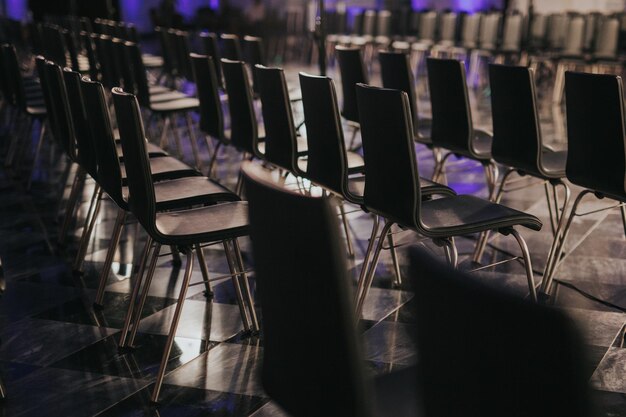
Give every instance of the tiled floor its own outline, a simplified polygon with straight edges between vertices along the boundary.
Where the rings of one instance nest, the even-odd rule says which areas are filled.
[[[205,416],[278,416],[283,414],[266,396],[258,378],[263,350],[262,337],[244,338],[232,284],[224,280],[214,285],[215,297],[211,302],[204,297],[202,285],[191,287],[168,368],[158,410],[149,404],[150,388],[156,373],[183,271],[172,266],[171,257],[163,256],[159,261],[134,350],[129,353],[118,353],[117,344],[132,282],[130,264],[145,237],[132,223],[125,229],[106,290],[105,307],[101,312],[91,307],[115,214],[112,204],[106,201],[89,247],[85,276],[73,276],[70,267],[76,248],[80,226],[64,248],[57,246],[59,203],[65,180],[62,167],[43,164],[29,193],[10,171],[0,171],[0,253],[8,285],[0,304],[0,371],[7,383],[9,398],[0,405],[1,416]],[[576,220],[571,239],[579,238],[600,215],[606,219],[559,269],[556,277],[580,290],[561,285],[557,302],[583,328],[590,357],[585,366],[593,389],[597,416],[626,416],[626,350],[623,346],[626,317],[626,242],[619,212],[612,211]],[[404,367],[415,362],[415,351],[407,332],[414,320],[410,290],[393,288],[389,254],[384,254],[365,309],[362,329],[366,366],[376,374]],[[460,192],[487,195],[481,168],[463,160],[449,169],[449,183]],[[514,263],[480,274],[480,279],[496,285],[524,295],[526,286],[522,268]],[[539,216],[547,226],[548,219],[542,187],[536,187],[505,196],[504,203]],[[349,215],[352,234],[356,237],[356,258],[351,264],[354,277],[358,275],[371,224],[370,216],[356,210]],[[541,232],[522,231],[529,244],[539,280],[550,242],[549,226]],[[562,122],[548,106],[541,111],[547,134],[555,146],[564,146],[558,138]],[[219,247],[205,249],[210,273],[215,276],[229,270]],[[226,152],[221,159],[220,176],[228,186],[234,185],[237,156]],[[510,239],[494,237],[484,259],[518,250]],[[488,126],[487,101],[481,92],[475,101],[477,124]],[[426,176],[432,171],[431,152],[418,145],[419,170]],[[457,241],[463,267],[475,240],[463,237]],[[87,183],[77,224],[81,226],[92,184]],[[416,236],[402,232],[398,240],[418,245]],[[289,81],[295,86],[297,68],[288,68]],[[248,265],[252,266],[246,240],[241,241]],[[401,265],[406,273],[405,245],[400,252]],[[591,201],[586,205],[591,209],[607,203]],[[192,281],[202,280],[197,267]],[[428,113],[428,104],[424,101],[420,109]],[[614,307],[599,302],[592,297],[611,303]],[[440,255],[441,250],[427,246]]]

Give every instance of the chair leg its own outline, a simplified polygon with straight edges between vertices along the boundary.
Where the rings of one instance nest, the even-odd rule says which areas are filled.
[[[126,217],[126,210],[118,209],[116,220],[111,239],[104,264],[100,274],[99,283],[94,305],[99,308],[103,307],[104,294],[106,285],[107,284],[110,270],[116,250],[118,246],[121,234]]]
[[[552,188],[547,180],[544,184],[545,191],[548,210],[550,221],[551,228],[553,236],[556,236],[558,221],[558,204],[555,208],[553,204],[553,199],[557,199],[556,195],[555,190],[553,187]]]
[[[192,119],[191,115],[188,111],[185,116],[187,128],[195,163],[195,168],[200,171],[202,166],[202,162],[200,157],[197,139],[195,133]]]
[[[175,144],[178,156],[183,160],[184,160],[184,153],[180,136],[178,129],[178,125],[177,123],[176,116],[171,116],[172,120],[171,127],[171,129],[173,133],[175,141]]]
[[[373,219],[373,224],[366,252],[365,252],[363,261],[358,280],[355,300],[360,299],[360,295],[363,289],[363,286],[365,282],[365,276],[366,274],[370,256],[373,249],[378,232],[379,224],[379,219],[377,215],[372,215]]]
[[[141,293],[139,302],[135,309],[129,336],[127,342],[127,346],[132,348],[134,346],[134,342],[139,326],[142,314],[150,289],[152,279],[153,279],[161,247],[161,245],[157,243],[154,248],[148,270],[145,278],[143,282],[143,289]]]
[[[344,203],[340,202],[338,205],[340,212],[344,230],[346,237],[348,253],[349,257],[352,258],[355,256],[352,240],[345,212]]]
[[[234,259],[227,241],[223,241],[223,245],[230,272],[232,276],[231,280],[233,284],[239,307],[241,316],[245,331],[247,332],[251,330],[251,325],[247,310],[244,302],[243,295],[240,283],[237,277],[237,272]]]
[[[96,186],[97,191],[95,195],[95,201],[91,202],[94,204],[93,211],[89,219],[88,224],[86,221],[86,229],[83,229],[83,233],[77,254],[75,260],[73,268],[73,273],[82,273],[82,271],[84,260],[91,236],[97,220],[100,210],[103,192],[102,188],[97,185]]]
[[[0,380],[0,399],[5,399],[7,396],[6,388],[2,379],[1,377]]]
[[[516,229],[510,227],[509,232],[515,238],[519,245],[522,252],[527,278],[531,299],[535,302],[537,302],[537,295],[536,288],[534,280],[533,272],[531,260],[528,248],[526,242]]]
[[[354,127],[353,125],[353,130],[351,138],[348,149],[350,150],[354,150],[355,149],[354,144],[358,131],[359,133],[360,127],[355,125]]]
[[[177,329],[179,323],[189,284],[192,274],[194,258],[193,252],[190,248],[186,250],[187,263],[184,277],[177,304],[172,321],[165,348],[164,350],[151,399],[152,403],[157,403],[165,373],[168,361],[174,341]]]
[[[236,262],[238,268],[241,273],[240,278],[242,282],[243,294],[248,305],[248,308],[251,319],[251,323],[252,331],[255,332],[261,331],[260,330],[258,319],[254,305],[254,301],[251,292],[245,267],[241,253],[241,250],[237,238],[233,238],[232,242],[234,249]]]
[[[26,187],[27,191],[31,189],[32,182],[34,173],[36,169],[39,159],[43,143],[44,136],[46,132],[46,125],[44,121],[41,121],[41,125],[40,132],[33,160],[32,166],[30,172],[28,181]]]
[[[359,299],[357,300],[356,311],[356,316],[357,320],[361,318],[364,303],[374,278],[375,271],[382,248],[385,241],[385,237],[389,232],[394,223],[392,220],[387,220],[382,230],[371,262],[368,269]]]
[[[445,163],[447,160],[452,154],[451,152],[447,152],[436,165],[434,169],[432,180],[431,181],[444,183],[444,174],[445,176],[444,169]]]
[[[456,269],[458,264],[458,253],[453,237],[444,240],[444,249],[447,261],[452,268]]]
[[[80,191],[85,180],[86,174],[83,169],[79,167],[75,175],[73,183],[65,210],[66,210],[58,238],[58,244],[63,245],[72,219],[74,218],[74,214],[78,205],[80,198]]]
[[[214,170],[215,172],[215,166],[217,161],[219,150],[223,142],[219,141],[218,141],[214,149],[214,151],[210,161],[209,164],[207,176],[210,178],[215,179],[216,177]]]
[[[162,129],[159,145],[162,149],[169,149],[168,143],[168,139],[167,135],[169,127],[171,122],[170,118],[166,117],[164,119],[164,123]]]
[[[626,238],[626,206],[622,205],[620,208],[621,215],[622,219],[625,236]]]
[[[142,251],[142,253],[139,270],[135,277],[135,282],[131,294],[123,328],[121,332],[120,339],[118,346],[122,348],[126,347],[126,341],[128,336],[128,332],[132,323],[133,313],[134,308],[139,291],[141,287],[141,283],[143,278],[143,273],[147,262],[152,250],[152,240],[149,236]]]
[[[395,283],[394,283],[396,287],[400,287],[402,283],[402,279],[400,267],[396,249],[393,236],[391,229],[387,236],[387,239],[392,260],[394,273],[395,277]]]
[[[209,298],[213,297],[214,294],[211,287],[209,273],[205,257],[203,251],[203,249],[200,244],[196,244],[195,247],[196,255],[198,258],[199,263],[202,274],[205,287],[205,294],[204,292],[205,297]]]

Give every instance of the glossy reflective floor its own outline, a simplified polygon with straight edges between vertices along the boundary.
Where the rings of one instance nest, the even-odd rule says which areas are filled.
[[[132,222],[125,228],[108,283],[104,310],[98,312],[91,307],[115,216],[114,206],[106,200],[89,247],[84,276],[73,276],[70,268],[93,184],[87,182],[74,232],[63,249],[57,246],[59,219],[69,188],[64,163],[51,163],[51,149],[46,144],[41,167],[37,169],[32,191],[27,192],[15,175],[24,174],[0,169],[0,252],[8,284],[0,305],[0,372],[7,384],[9,398],[0,404],[1,416],[281,416],[281,410],[266,397],[258,378],[263,351],[263,337],[244,338],[233,288],[228,280],[214,283],[215,298],[206,300],[202,285],[190,287],[158,408],[150,405],[150,388],[156,373],[183,273],[163,250],[133,352],[120,354],[116,348],[132,282],[132,262],[146,236]],[[599,218],[605,221],[568,257],[556,274],[560,284],[556,304],[570,314],[585,332],[589,356],[584,366],[593,389],[597,416],[626,416],[626,351],[623,347],[626,301],[626,241],[618,209],[577,219],[572,234],[572,242]],[[407,333],[414,320],[411,292],[404,287],[394,288],[390,254],[383,253],[373,288],[367,300],[361,328],[366,355],[365,365],[375,374],[405,367],[416,362],[416,353]],[[472,162],[460,161],[449,166],[448,181],[458,192],[487,196],[482,169]],[[513,262],[479,274],[478,279],[525,296],[526,286],[523,268]],[[533,213],[549,225],[543,187],[534,187],[505,195],[504,204]],[[348,216],[355,241],[356,257],[351,264],[354,279],[358,275],[371,224],[370,216],[355,208]],[[534,266],[539,281],[550,242],[549,226],[539,233],[521,230],[530,247]],[[546,135],[554,146],[564,146],[562,110],[543,106],[541,113]],[[219,178],[226,184],[233,187],[239,156],[228,150],[220,156]],[[228,272],[222,250],[216,246],[205,249],[210,274],[216,276]],[[518,250],[509,239],[493,238],[484,259],[498,259]],[[477,124],[489,127],[488,90],[472,96]],[[405,251],[408,245],[424,244],[440,257],[442,251],[412,234],[400,232],[396,241],[407,244],[400,249],[400,262],[406,275]],[[457,239],[462,268],[467,268],[475,237]],[[421,173],[429,177],[433,167],[430,150],[417,146]],[[297,68],[287,68],[290,86],[297,87]],[[611,203],[591,199],[585,208],[593,210]],[[241,241],[248,266],[253,266],[246,240]],[[197,266],[192,281],[202,280]],[[422,101],[421,112],[428,113],[428,102]],[[202,147],[203,158],[209,160],[208,148]],[[3,131],[3,144],[11,133]],[[191,163],[190,151],[184,157]]]

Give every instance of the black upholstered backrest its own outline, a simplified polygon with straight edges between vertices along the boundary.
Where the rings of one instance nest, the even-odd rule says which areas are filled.
[[[214,33],[209,33],[205,32],[200,34],[200,38],[202,42],[204,54],[210,56],[212,60],[219,85],[220,88],[223,88],[223,80],[221,64],[221,58],[219,50],[217,35]]]
[[[100,35],[95,40],[97,58],[100,66],[101,80],[105,86],[110,87],[114,84],[115,71],[111,51],[109,47],[110,36],[106,35]]]
[[[494,159],[500,163],[514,167],[530,173],[536,174],[540,172],[538,168],[539,154],[542,148],[539,122],[535,97],[534,73],[532,69],[525,67],[497,65],[492,64],[489,68],[493,125],[493,137],[492,154]]]
[[[213,59],[209,56],[195,54],[191,54],[191,62],[197,89],[197,95],[200,105],[200,127],[203,132],[215,138],[222,140],[224,139],[224,119],[219,94],[217,78],[215,73]]]
[[[2,47],[3,62],[5,70],[5,74],[8,80],[8,90],[11,96],[9,100],[12,104],[25,111],[26,106],[26,97],[20,68],[16,50],[14,46],[10,44],[4,44]]]
[[[109,196],[118,204],[123,204],[122,187],[122,177],[118,153],[116,147],[114,135],[106,101],[104,88],[102,84],[98,82],[83,78],[81,81],[81,87],[85,110],[89,124],[90,132],[96,155],[99,183]]]
[[[124,91],[130,92],[136,95],[136,82],[135,80],[132,62],[129,55],[129,50],[125,43],[128,41],[118,38],[114,38],[112,41],[112,46],[117,64],[120,70],[121,80],[122,83],[117,85],[123,87]]]
[[[625,181],[626,170],[623,81],[620,76],[566,72],[566,106],[568,139],[567,178],[575,184],[615,196],[626,200]]]
[[[134,77],[137,99],[142,106],[146,107],[150,107],[150,98],[149,85],[145,66],[143,64],[141,51],[138,44],[128,42],[124,44],[127,49],[130,60],[131,60]]]
[[[58,65],[50,61],[45,62],[46,81],[48,84],[51,102],[56,117],[58,141],[60,141],[64,150],[73,161],[77,161],[77,152],[71,116],[64,82],[61,69]]]
[[[233,61],[222,58],[221,65],[223,72],[226,92],[228,97],[229,112],[231,120],[231,140],[234,146],[253,155],[258,156],[257,148],[258,138],[258,128],[249,78],[245,63],[241,61]]]
[[[242,47],[244,60],[251,68],[258,64],[261,65],[266,65],[265,54],[264,55],[263,44],[261,37],[248,36],[243,37]],[[254,77],[255,72],[253,72],[253,87],[254,91],[258,94],[258,90],[257,81]]]
[[[80,74],[66,67],[63,72],[64,81],[72,123],[74,136],[77,144],[79,161],[81,165],[94,179],[98,180],[97,162],[94,145],[89,127],[90,120],[87,119],[87,115],[84,107],[80,83]]]
[[[141,117],[139,105],[135,96],[124,92],[118,88],[113,88],[112,93],[124,157],[129,193],[129,205],[130,209],[149,235],[153,237],[158,234],[155,223],[156,215],[156,203],[148,155],[145,144],[145,134]]]
[[[411,68],[408,54],[400,52],[380,51],[379,58],[381,71],[382,85],[385,88],[401,90],[406,92],[408,96],[411,110],[411,115],[413,120],[414,134],[417,134],[418,118],[417,98],[416,98],[414,77]]]
[[[556,416],[581,417],[590,415],[587,400],[587,379],[581,369],[585,363],[582,339],[572,323],[558,310],[525,301],[518,297],[484,286],[471,275],[453,270],[421,250],[415,249],[411,252],[411,280],[416,299],[416,340],[422,392],[415,394],[423,399],[423,415],[431,417],[466,416],[472,417],[497,416],[528,416],[541,417]]]
[[[364,197],[365,205],[369,210],[403,225],[413,226],[417,224],[420,197],[419,180],[412,133],[413,130],[407,93],[401,91],[357,84],[357,92],[366,174]]]
[[[234,34],[222,34],[221,37],[222,46],[221,51],[221,57],[227,59],[237,61],[243,61],[243,56],[240,41],[238,36]]]
[[[84,48],[89,64],[89,75],[91,79],[95,80],[99,80],[99,65],[98,60],[96,54],[96,47],[94,41],[97,35],[81,31],[80,36],[80,40]]]
[[[363,417],[371,415],[358,339],[355,331],[351,290],[346,274],[345,257],[334,208],[328,199],[303,196],[277,187],[260,166],[247,162],[243,167],[246,194],[249,200],[250,231],[259,297],[257,301],[263,316],[264,355],[261,376],[264,389],[273,400],[293,416]],[[310,334],[324,333],[324,338],[311,338]],[[306,328],[307,332],[295,331],[300,328]]]
[[[320,185],[328,188],[339,195],[345,195],[348,172],[347,159],[343,134],[334,83],[329,77],[311,75],[304,73],[300,73],[300,82],[308,146],[307,178]]]
[[[465,151],[471,150],[470,145],[472,134],[472,122],[466,83],[465,68],[463,62],[451,59],[445,59],[427,58],[427,64],[432,116],[432,127],[431,138],[434,145],[445,149]]]
[[[262,111],[266,135],[265,140],[265,158],[268,162],[292,172],[297,172],[297,151],[296,134],[288,92],[283,70],[279,68],[272,68],[256,65],[253,70],[257,73]]]
[[[356,83],[368,84],[368,77],[363,60],[361,49],[356,47],[351,47],[337,46],[335,49],[341,77],[341,82],[343,103],[341,112],[343,117],[352,122],[358,122],[359,117],[358,112],[356,96]]]
[[[186,78],[188,80],[193,80],[193,71],[190,59],[191,48],[189,38],[189,33],[184,31],[176,31],[175,35],[172,39],[176,42],[175,49],[177,53],[177,58],[179,65],[179,76]]]

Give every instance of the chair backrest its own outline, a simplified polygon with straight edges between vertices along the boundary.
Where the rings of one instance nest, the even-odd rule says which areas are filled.
[[[114,57],[120,70],[121,79],[122,83],[117,85],[123,87],[124,91],[130,92],[136,95],[136,83],[133,70],[133,66],[129,54],[129,49],[126,45],[127,41],[120,38],[114,38],[112,41],[112,45],[114,53]]]
[[[163,27],[158,26],[154,29],[158,36],[159,42],[161,49],[161,55],[163,59],[163,67],[165,72],[170,75],[173,73],[175,64],[174,64],[172,55],[173,55],[172,49],[170,43],[168,36],[168,29]]]
[[[138,44],[129,42],[123,43],[127,49],[129,57],[131,61],[135,84],[137,98],[142,106],[149,107],[151,103],[150,97],[149,86],[147,75],[147,72],[142,60],[142,54]]]
[[[96,51],[96,55],[100,66],[101,80],[105,86],[110,87],[114,84],[115,70],[113,67],[111,52],[112,52],[108,45],[109,45],[110,36],[106,35],[100,35],[95,38]]]
[[[569,22],[565,44],[562,54],[566,56],[578,56],[582,55],[584,46],[585,37],[585,18],[582,16],[574,16]]]
[[[502,38],[502,43],[500,49],[504,52],[520,52],[522,37],[524,20],[522,14],[509,14],[505,17]]]
[[[243,56],[240,42],[238,36],[233,34],[222,34],[220,38],[222,43],[221,57],[231,60],[239,61],[243,61]]]
[[[362,417],[372,415],[359,345],[354,325],[351,291],[346,274],[345,258],[334,207],[329,199],[301,195],[278,187],[258,165],[247,163],[243,167],[246,194],[249,201],[250,232],[259,297],[258,302],[263,315],[264,356],[261,376],[263,387],[272,399],[293,416]],[[322,332],[328,337],[311,341],[310,332]],[[307,332],[293,331],[305,325]],[[288,341],[284,334],[292,334]],[[300,348],[293,349],[294,344]]]
[[[249,66],[251,68],[258,64],[261,65],[266,65],[265,54],[264,55],[263,44],[261,37],[248,36],[243,37],[243,50],[244,60]],[[258,94],[258,89],[256,80],[253,78],[253,87],[254,91]],[[254,72],[252,72],[253,77],[254,77]]]
[[[543,48],[545,44],[546,40],[548,20],[549,20],[547,16],[542,14],[533,14],[531,22],[529,40],[529,46],[533,48]]]
[[[421,196],[413,138],[413,130],[408,97],[404,91],[373,87],[358,83],[357,92],[366,175],[364,195],[364,203],[368,210],[403,225],[416,226],[419,214],[419,204]]]
[[[342,116],[350,121],[358,123],[358,112],[356,98],[356,84],[361,83],[368,84],[368,77],[363,60],[361,48],[338,46],[335,49],[341,77],[342,95],[343,99],[342,110]]]
[[[257,73],[262,111],[266,136],[265,141],[265,159],[269,162],[294,173],[298,172],[297,161],[297,149],[296,134],[288,92],[283,70],[279,68],[271,68],[257,65],[253,68]]]
[[[199,55],[195,53],[191,55],[191,61],[197,88],[197,95],[200,105],[200,129],[210,136],[221,140],[225,140],[224,127],[224,118],[219,95],[217,77],[214,70],[215,66],[211,57],[204,55]]]
[[[177,29],[170,28],[164,31],[164,47],[168,50],[169,62],[170,75],[174,77],[178,77],[182,76],[181,71],[181,66],[180,57],[177,48],[177,41],[176,37]]]
[[[212,60],[217,78],[220,88],[224,88],[221,64],[221,57],[219,51],[217,36],[215,33],[205,32],[200,34],[200,38],[202,42],[204,54],[212,57]]]
[[[492,50],[496,48],[496,44],[498,39],[498,34],[501,17],[501,13],[489,13],[481,15],[481,20],[478,40],[479,42],[479,48],[487,50]]]
[[[258,126],[247,68],[245,63],[241,61],[234,61],[222,59],[222,65],[225,83],[225,87],[228,98],[229,111],[231,122],[231,141],[235,147],[256,156],[260,156],[257,150],[258,140]]]
[[[369,9],[365,11],[363,17],[363,27],[362,34],[368,36],[376,36],[376,22],[377,14],[376,10]]]
[[[148,155],[145,143],[145,133],[141,117],[139,105],[135,96],[115,87],[112,91],[115,110],[124,157],[129,193],[128,205],[131,211],[150,236],[154,237],[160,235],[155,225],[156,217],[156,202]]]
[[[435,38],[437,18],[437,13],[433,11],[422,12],[419,16],[418,31],[418,37],[420,41],[430,43],[434,42]]]
[[[103,85],[99,82],[90,80],[87,78],[82,78],[81,83],[81,88],[85,111],[89,122],[89,132],[95,151],[97,163],[99,184],[114,201],[118,204],[123,204],[122,185],[122,177],[119,159],[107,104]]]
[[[409,100],[414,129],[414,134],[417,135],[418,119],[417,99],[415,89],[415,85],[413,73],[411,69],[410,62],[408,54],[397,52],[379,51],[379,57],[381,72],[382,84],[384,88],[395,89],[407,92]]]
[[[6,77],[7,76],[9,97],[9,101],[12,105],[16,106],[21,110],[25,110],[26,106],[26,99],[22,76],[16,50],[14,46],[9,44],[2,44],[2,57]]]
[[[557,50],[562,49],[564,45],[567,32],[567,28],[570,17],[565,14],[553,14],[548,17],[547,28],[546,42],[549,49]]]
[[[494,159],[499,162],[533,174],[539,173],[538,164],[542,147],[539,121],[536,103],[534,73],[532,69],[525,67],[498,65],[491,64],[489,68],[489,77],[491,89],[491,97],[493,124],[493,137],[492,154]]]
[[[85,32],[81,32],[80,35],[81,42],[84,47],[85,51],[89,64],[89,75],[91,79],[95,80],[99,80],[99,73],[100,69],[99,63],[97,59],[96,52],[96,47],[94,41],[97,35]]]
[[[46,61],[45,66],[45,77],[48,87],[53,111],[55,116],[57,132],[52,132],[56,137],[71,160],[77,161],[77,149],[75,141],[73,124],[68,103],[67,94],[61,68],[51,61]]]
[[[380,10],[377,15],[376,26],[376,32],[377,36],[382,36],[387,37],[391,35],[391,31],[392,15],[391,11],[387,10]]]
[[[624,118],[624,96],[622,80],[620,76],[566,72],[566,103],[568,146],[568,153],[566,169],[567,177],[572,183],[626,200],[625,181],[626,164],[625,150],[626,132]]]
[[[48,24],[43,24],[43,45],[44,53],[47,59],[53,61],[58,65],[67,66],[66,47],[66,40],[61,28],[57,26]]]
[[[617,55],[620,26],[618,18],[610,18],[606,17],[600,20],[601,22],[599,26],[593,53],[594,58],[599,59],[615,59]]]
[[[415,294],[416,342],[418,357],[421,393],[415,394],[423,399],[423,414],[430,417],[459,416],[500,416],[505,409],[507,415],[544,417],[559,416],[583,417],[589,415],[588,392],[586,377],[583,369],[586,362],[581,335],[565,314],[555,309],[528,302],[510,294],[487,287],[471,275],[454,270],[415,247],[410,254],[411,263],[410,274]],[[435,294],[446,294],[442,299]]]
[[[78,151],[77,155],[81,166],[97,181],[99,180],[97,165],[96,152],[89,125],[93,121],[87,118],[87,114],[84,106],[80,82],[80,74],[65,67],[63,73],[63,77],[68,101],[67,105],[70,111],[72,122],[73,132],[77,146]]]
[[[584,30],[584,49],[589,52],[593,47],[596,34],[596,31],[599,20],[599,13],[589,13],[584,15],[584,23],[585,21]]]
[[[180,76],[188,80],[193,80],[193,71],[189,56],[191,52],[191,49],[189,37],[189,33],[184,31],[176,31],[175,35],[172,37],[175,42],[175,48],[177,55],[177,60],[179,64],[179,76]]]
[[[440,17],[439,43],[447,45],[453,45],[455,41],[456,35],[457,23],[458,17],[457,13],[453,12],[442,13]]]
[[[299,73],[307,137],[308,149],[307,178],[317,184],[327,188],[340,195],[345,195],[347,191],[348,166],[343,133],[334,83],[329,77],[311,75],[304,73]]]
[[[481,15],[480,13],[475,13],[471,14],[468,14],[463,17],[462,23],[461,46],[465,48],[471,49],[476,47],[477,43],[480,25]]]
[[[432,116],[432,124],[431,139],[436,146],[451,150],[468,151],[473,133],[472,121],[466,84],[465,65],[460,61],[449,59],[443,59],[427,58],[427,64]]]
[[[60,146],[66,152],[66,143],[64,143],[60,137],[56,113],[54,110],[50,89],[46,77],[46,59],[40,55],[35,57],[35,66],[39,78],[44,100],[45,106],[46,106],[47,120],[53,138]],[[4,47],[2,49],[4,53]]]

